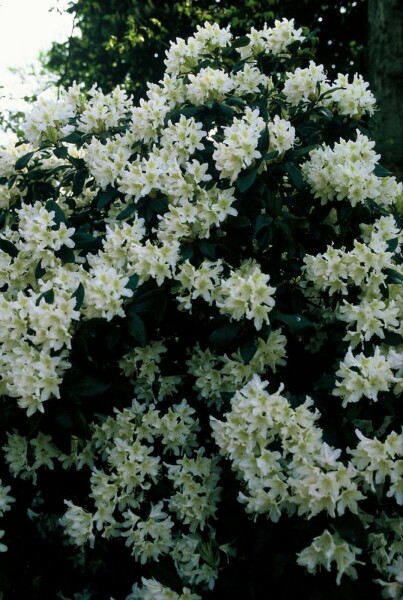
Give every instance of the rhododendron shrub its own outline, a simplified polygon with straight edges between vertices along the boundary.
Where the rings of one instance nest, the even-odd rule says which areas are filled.
[[[120,87],[105,95],[95,85],[86,96],[76,84],[56,100],[40,99],[25,118],[25,142],[2,150],[0,157],[0,364],[2,460],[0,494],[2,585],[9,597],[168,599],[233,598],[338,598],[403,598],[403,443],[402,424],[401,231],[402,185],[384,169],[365,128],[376,101],[361,77],[328,79],[325,67],[313,62],[311,35],[285,20],[235,39],[229,29],[206,23],[188,40],[177,39],[165,53],[166,76],[136,106]]]

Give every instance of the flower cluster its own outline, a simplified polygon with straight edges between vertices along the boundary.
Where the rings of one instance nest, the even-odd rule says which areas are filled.
[[[328,80],[323,65],[317,65],[311,60],[307,68],[297,68],[292,72],[287,72],[283,89],[283,93],[291,106],[303,105],[306,110],[314,101],[317,105],[330,109],[338,114],[348,116],[355,120],[359,120],[364,114],[374,114],[375,99],[368,87],[368,83],[364,81],[361,75],[355,74],[351,83],[346,75],[340,74],[332,83]]]
[[[293,19],[290,20],[284,19],[282,21],[276,20],[273,27],[269,27],[265,26],[262,30],[251,29],[251,33],[247,34],[250,40],[250,43],[238,49],[242,59],[247,59],[258,55],[265,54],[279,56],[288,54],[288,46],[295,42],[303,40],[302,29],[295,29]]]
[[[184,264],[178,279],[181,285],[180,294],[181,305],[186,309],[191,309],[191,301],[199,297],[210,303],[214,302],[222,314],[227,315],[235,320],[247,319],[253,320],[256,330],[260,330],[263,323],[268,323],[269,319],[268,315],[276,303],[273,297],[276,289],[267,284],[271,277],[262,273],[259,266],[256,262],[246,261],[235,271],[231,271],[227,279],[221,278],[223,266],[220,261],[214,264],[204,261],[197,271],[188,261]]]
[[[383,345],[374,347],[364,353],[353,354],[353,350],[357,345],[376,340],[382,341],[390,333],[401,335],[401,321],[398,317],[401,313],[402,301],[400,286],[393,281],[388,286],[388,293],[382,299],[381,292],[382,286],[386,286],[388,281],[388,273],[395,273],[398,278],[401,272],[401,265],[395,263],[397,254],[390,247],[391,240],[396,240],[395,249],[400,252],[401,235],[394,219],[390,217],[382,217],[369,229],[364,227],[364,242],[354,241],[354,247],[350,252],[332,247],[328,247],[326,253],[305,257],[307,279],[313,282],[316,289],[332,294],[346,296],[352,288],[358,290],[358,299],[353,303],[344,300],[336,313],[337,317],[348,324],[349,328],[344,339],[350,343],[347,352],[336,373],[340,379],[336,382],[335,395],[343,398],[343,404],[358,401],[364,396],[376,402],[379,392],[385,392],[394,387],[398,394],[401,381],[400,364],[396,350]]]
[[[93,456],[104,455],[108,464],[99,469],[91,460],[90,495],[94,504],[93,513],[66,499],[67,510],[60,522],[74,545],[94,544],[95,536],[100,534],[104,539],[122,538],[135,560],[141,564],[157,561],[163,556],[172,555],[178,572],[185,582],[212,585],[217,576],[217,569],[212,570],[202,557],[197,558],[196,550],[203,541],[203,533],[214,519],[221,493],[218,457],[209,458],[195,439],[200,425],[194,417],[195,410],[184,400],[163,413],[150,404],[148,408],[134,400],[130,408],[116,412],[115,418],[106,419],[102,424],[94,426],[90,447]],[[158,484],[163,477],[172,490],[168,503],[164,498],[157,502],[153,499],[158,491]],[[69,458],[59,452],[58,459],[65,468],[70,468]],[[12,461],[12,445],[15,440],[10,440],[6,449],[8,460]],[[162,457],[154,450],[159,441],[162,445]],[[193,544],[193,552],[186,552],[185,547]],[[14,466],[14,474],[19,466]],[[147,512],[143,517],[145,505]],[[77,457],[73,463],[77,465]]]
[[[213,434],[222,454],[231,460],[234,468],[246,486],[246,493],[240,493],[240,501],[246,505],[246,510],[252,514],[267,513],[272,521],[277,522],[284,510],[293,515],[295,511],[310,518],[325,510],[332,516],[343,515],[346,509],[356,514],[358,507],[357,502],[364,499],[355,482],[357,472],[351,462],[346,466],[338,459],[342,451],[331,447],[322,439],[322,433],[315,423],[320,415],[311,411],[312,400],[308,399],[296,409],[292,409],[285,397],[280,394],[282,388],[272,395],[265,391],[267,384],[256,375],[247,385],[235,394],[231,402],[231,410],[226,416],[226,421],[212,420]],[[271,445],[282,450],[270,449]]]
[[[154,579],[150,579],[142,578],[141,587],[137,583],[133,585],[132,591],[126,598],[126,600],[153,600],[157,598],[160,600],[200,600],[200,596],[196,594],[192,594],[189,588],[184,587],[180,595],[169,588],[163,585]]]
[[[0,479],[0,519],[7,512],[11,509],[11,505],[16,499],[8,494],[12,487],[3,485]],[[0,542],[0,552],[7,552],[7,546]],[[4,537],[5,531],[1,529],[0,532],[0,538]]]
[[[343,200],[348,199],[352,206],[371,200],[376,200],[385,205],[392,204],[398,195],[402,193],[402,184],[396,182],[394,177],[387,178],[377,176],[375,166],[381,155],[375,154],[374,147],[375,143],[357,130],[356,140],[342,140],[334,145],[333,149],[326,145],[312,151],[308,160],[302,166],[302,171],[307,182],[318,199],[324,204],[331,200]]]
[[[336,387],[333,392],[334,395],[342,397],[344,406],[348,403],[358,402],[364,396],[373,401],[378,401],[378,393],[388,391],[394,383],[399,381],[394,375],[392,369],[394,365],[389,361],[387,356],[381,355],[379,347],[376,347],[373,356],[367,356],[363,353],[353,355],[350,347],[347,353],[336,372],[336,376],[340,378],[336,383]]]
[[[216,148],[213,155],[216,162],[216,167],[220,171],[223,178],[229,178],[232,183],[238,176],[241,170],[251,165],[256,159],[261,157],[261,153],[257,149],[260,134],[265,125],[264,121],[257,110],[253,111],[247,106],[245,113],[241,119],[235,119],[231,126],[224,128],[224,141],[220,143],[215,143]]]
[[[240,353],[235,353],[230,356],[224,355],[220,356],[213,353],[208,349],[203,351],[199,346],[192,352],[191,358],[187,361],[188,371],[194,379],[194,389],[201,399],[205,400],[207,404],[221,406],[222,394],[232,394],[251,380],[254,374],[264,374],[269,368],[273,373],[280,367],[286,365],[286,337],[278,330],[273,330],[267,341],[259,339],[257,348],[250,362],[246,365]]]
[[[369,488],[373,489],[375,485],[383,484],[387,478],[391,485],[386,494],[387,497],[394,497],[398,505],[403,505],[403,486],[402,471],[403,465],[402,461],[403,453],[403,433],[398,434],[394,432],[390,433],[382,444],[377,438],[370,439],[365,437],[358,429],[356,433],[360,441],[356,448],[350,451],[353,457],[352,461],[356,468],[360,471],[365,483]]]
[[[340,583],[341,577],[345,574],[353,579],[357,579],[357,573],[354,564],[362,564],[356,557],[363,551],[344,541],[337,535],[332,535],[327,529],[322,534],[313,540],[312,544],[299,553],[298,558],[298,564],[305,567],[309,572],[314,573],[322,566],[329,572],[334,561],[338,572],[336,581]]]

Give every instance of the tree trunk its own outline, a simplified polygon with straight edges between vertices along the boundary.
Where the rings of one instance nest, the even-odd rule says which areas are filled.
[[[377,144],[377,148],[382,155],[382,161],[401,181],[403,174],[403,4],[402,0],[368,0],[368,55],[369,59],[368,70],[371,89],[376,97],[379,110],[375,115],[371,127],[372,134]]]

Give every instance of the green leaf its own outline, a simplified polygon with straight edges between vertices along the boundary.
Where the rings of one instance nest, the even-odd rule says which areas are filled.
[[[317,109],[317,113],[321,115],[324,119],[324,120],[329,122],[333,120],[333,113],[328,109],[324,107],[321,107]]]
[[[383,273],[387,276],[386,283],[389,284],[399,284],[403,282],[403,275],[401,274],[397,271],[393,269],[388,268],[384,268],[386,269],[383,269]]]
[[[125,287],[133,291],[137,289],[138,286],[139,276],[135,274],[131,276],[130,275],[129,280]]]
[[[256,236],[261,230],[270,226],[273,222],[273,218],[270,216],[266,214],[260,214],[256,219],[254,229],[254,235]]]
[[[279,220],[276,222],[279,228],[282,232],[284,236],[287,241],[291,241],[293,240],[293,236],[292,231],[289,225],[283,220]]]
[[[267,125],[260,133],[260,136],[258,142],[257,150],[263,155],[265,155],[266,154],[269,147],[269,133]]]
[[[268,161],[277,158],[279,155],[279,151],[276,150],[265,154],[264,155],[262,158],[262,160]]]
[[[375,167],[374,172],[375,176],[383,178],[384,177],[388,177],[392,175],[392,173],[385,168],[379,164],[378,163]]]
[[[136,209],[136,205],[133,203],[129,205],[118,214],[116,218],[118,220],[124,220],[128,218],[134,213]]]
[[[35,153],[36,152],[29,152],[18,158],[18,159],[15,164],[15,170],[20,170],[26,167],[28,164],[30,160]]]
[[[0,239],[0,250],[1,250],[10,256],[14,258],[18,256],[18,250],[16,246],[10,241],[5,239]]]
[[[252,339],[254,340],[250,340],[241,346],[240,353],[245,365],[249,364],[252,359],[256,353],[258,347],[258,343],[256,339]]]
[[[139,288],[137,288],[134,294],[132,303],[128,306],[127,311],[128,314],[147,314],[147,317],[157,323],[161,322],[164,315],[167,303],[166,291],[162,288],[155,288],[149,289],[145,283]],[[150,280],[150,284],[155,283]]]
[[[84,188],[85,181],[87,176],[87,172],[84,170],[78,170],[75,174],[73,178],[72,191],[75,197],[81,194]]]
[[[85,136],[85,134],[82,134],[77,132],[73,132],[62,138],[61,142],[62,141],[63,141],[67,143],[71,143],[73,144],[80,145],[84,142]]]
[[[37,181],[44,180],[49,175],[49,171],[41,168],[30,169],[27,175],[31,181]]]
[[[303,44],[306,44],[308,40],[310,40],[315,37],[316,37],[319,32],[320,34],[320,29],[319,27],[312,30],[306,35],[302,41]]]
[[[66,159],[68,155],[68,148],[65,146],[59,146],[53,150],[53,153],[57,158],[62,159]]]
[[[353,212],[353,208],[350,203],[340,203],[340,205],[337,210],[339,223],[343,225],[347,225],[350,222],[351,216]]]
[[[61,223],[65,223],[66,222],[66,218],[64,213],[60,206],[54,201],[50,200],[46,203],[45,207],[48,212],[54,212],[54,221],[56,225],[60,226]]]
[[[230,229],[243,229],[249,227],[250,227],[251,223],[248,217],[244,216],[238,216],[236,217],[230,217],[227,222],[227,227]]]
[[[98,249],[98,250],[102,248],[102,242],[101,238],[95,237],[88,233],[84,232],[76,231],[72,238],[75,244],[76,249],[90,250],[94,249]]]
[[[189,260],[191,260],[194,254],[194,252],[193,248],[191,244],[187,244],[182,246],[180,252],[181,256],[184,261]]]
[[[238,179],[236,183],[236,186],[241,193],[243,193],[249,189],[253,184],[255,181],[257,175],[257,171],[258,170],[254,169],[250,171],[246,174],[246,175]]]
[[[379,286],[379,290],[381,294],[382,297],[386,299],[389,299],[390,295],[390,291],[388,285],[387,285],[384,283]]]
[[[341,537],[349,543],[357,547],[366,547],[368,540],[368,533],[360,517],[347,511],[343,516],[334,518],[332,521],[332,527],[339,533]]]
[[[165,119],[165,125],[170,121],[174,124],[180,120],[181,116],[185,116],[185,118],[189,118],[194,116],[204,108],[200,106],[190,106],[180,109],[176,109],[167,115]]]
[[[55,252],[55,256],[61,260],[63,264],[71,264],[75,262],[75,255],[74,250],[64,245],[59,250]]]
[[[104,393],[111,388],[111,384],[107,384],[94,378],[90,376],[82,376],[73,384],[68,386],[66,390],[69,394],[81,396],[86,397],[92,397],[100,395]]]
[[[37,280],[41,279],[46,272],[46,270],[42,268],[42,261],[40,260],[36,266],[34,273],[35,279]]]
[[[54,290],[50,289],[40,295],[37,299],[35,305],[38,306],[43,298],[47,304],[53,304],[54,300]]]
[[[105,339],[108,350],[110,351],[117,347],[119,344],[121,340],[121,328],[118,326],[114,326],[116,327],[111,328],[108,333]]]
[[[97,194],[95,203],[97,208],[100,209],[108,208],[113,201],[119,194],[118,190],[110,186],[108,186],[106,190],[102,190]]]
[[[129,332],[133,337],[142,347],[146,346],[147,342],[147,335],[144,323],[142,319],[136,314],[130,314],[128,322],[128,328]]]
[[[304,180],[300,169],[296,167],[293,163],[287,162],[284,166],[287,173],[291,182],[297,190],[302,190],[304,187]]]
[[[268,194],[267,207],[275,216],[279,216],[282,212],[282,207],[283,205],[281,196],[278,194],[269,192]]]
[[[210,260],[215,261],[217,257],[216,256],[215,248],[214,244],[204,241],[206,240],[201,240],[198,244],[198,246],[203,256]]]
[[[289,326],[292,331],[299,333],[314,328],[314,324],[304,316],[300,314],[285,314],[275,309],[272,313],[272,318],[285,324]]]
[[[245,106],[245,102],[243,99],[235,97],[230,97],[226,99],[226,103],[229,105],[233,105],[243,109]],[[246,61],[242,61],[243,64]]]
[[[391,252],[395,252],[399,244],[399,238],[397,237],[392,239],[391,239],[386,242],[387,243],[388,251]]]
[[[305,147],[290,151],[288,155],[287,155],[289,159],[299,158],[300,157],[305,155],[306,154],[319,147],[319,144],[314,144]]]
[[[385,337],[383,341],[383,343],[387,344],[389,346],[398,346],[403,343],[403,336],[396,332],[390,332],[389,331],[385,333]]]
[[[221,347],[227,346],[232,343],[241,331],[241,324],[237,323],[229,323],[225,325],[220,327],[211,333],[209,337],[209,342],[212,346]]]
[[[336,375],[324,374],[315,382],[314,387],[315,390],[320,389],[332,390],[335,386],[336,380]]]
[[[211,67],[213,64],[211,59],[209,58],[204,58],[206,59],[202,60],[199,62],[197,64],[194,68],[194,70],[197,74],[199,72],[204,68]]]
[[[217,106],[220,112],[225,116],[231,118],[234,114],[234,109],[226,103],[221,102],[217,102]]]
[[[162,215],[163,214],[168,210],[168,201],[166,197],[156,197],[158,198],[149,199],[147,203],[147,208],[154,214]]]
[[[232,42],[231,47],[233,48],[237,48],[244,47],[250,44],[251,40],[249,36],[245,35],[237,38]]]
[[[262,327],[261,328],[257,333],[258,338],[264,340],[266,343],[269,338],[272,330],[270,324],[268,323],[263,323]]]
[[[80,309],[83,303],[85,295],[85,290],[83,284],[80,282],[77,288],[73,294],[72,293],[72,298],[76,298],[76,302],[75,309],[78,310]]]

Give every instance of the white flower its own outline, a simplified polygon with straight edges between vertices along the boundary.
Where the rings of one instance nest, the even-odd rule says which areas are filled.
[[[352,81],[350,84],[348,75],[339,74],[336,80],[331,85],[327,84],[322,90],[327,92],[332,91],[332,93],[327,95],[325,100],[325,104],[342,115],[346,115],[354,119],[359,120],[365,114],[372,115],[374,112],[376,100],[372,92],[368,89],[369,84],[363,80],[362,76],[355,73]]]
[[[201,449],[194,458],[185,457],[177,460],[174,465],[167,465],[168,477],[174,486],[175,492],[170,498],[169,507],[177,515],[181,522],[189,526],[190,531],[205,528],[210,519],[214,518],[221,495],[222,488],[218,486],[221,470],[218,466],[218,457],[211,459],[204,456]]]
[[[270,152],[277,151],[282,154],[293,147],[295,142],[295,130],[290,122],[275,115],[274,120],[268,123],[268,127],[270,143],[269,150]]]
[[[265,24],[263,29],[259,31],[252,27],[251,31],[248,35],[251,41],[248,45],[237,49],[243,59],[263,53],[272,54],[279,56],[289,56],[288,47],[293,42],[303,40],[302,29],[294,29],[294,20],[281,19],[281,21],[276,20],[273,28],[268,28]]]
[[[131,106],[131,102],[125,91],[118,86],[109,94],[105,95],[94,85],[88,93],[90,98],[80,116],[78,124],[78,129],[86,133],[100,133],[118,126],[123,118],[126,116]]]
[[[401,191],[401,184],[397,184],[393,177],[385,178],[377,177],[374,173],[376,164],[380,157],[373,150],[375,143],[358,131],[355,141],[340,140],[331,150],[326,144],[310,152],[309,160],[303,163],[301,169],[306,180],[317,198],[324,204],[329,200],[349,200],[352,206],[365,202],[369,199],[375,200],[387,205],[392,204],[397,196]]]
[[[187,310],[191,310],[191,300],[201,297],[206,301],[211,303],[214,297],[214,291],[219,284],[223,267],[221,261],[212,262],[210,261],[204,261],[197,270],[188,260],[181,264],[175,279],[180,283],[181,287],[177,298],[180,302],[182,307]]]
[[[10,488],[12,487],[3,485],[1,479],[0,482],[0,517],[3,517],[4,513],[8,512],[11,508],[11,504],[16,501],[14,497],[9,495],[8,492],[12,489]]]
[[[52,437],[39,432],[36,438],[30,440],[30,444],[33,449],[35,461],[31,467],[35,470],[40,467],[45,466],[51,470],[54,470],[54,459],[59,457],[60,452],[56,446],[52,442]]]
[[[377,401],[379,392],[388,391],[392,384],[397,381],[391,370],[391,366],[387,358],[380,353],[380,348],[376,347],[373,356],[366,356],[362,353],[358,355],[354,356],[350,347],[345,357],[336,373],[338,378],[333,394],[342,398],[344,406],[352,402],[357,402],[364,396],[373,401]]]
[[[83,307],[83,313],[87,319],[98,317],[102,317],[109,321],[115,316],[124,317],[123,304],[124,298],[132,297],[133,291],[126,287],[129,281],[129,277],[123,276],[113,267],[103,264],[100,260],[97,265],[95,261],[84,284],[85,290],[85,301]]]
[[[187,159],[197,150],[201,150],[205,147],[201,142],[203,138],[207,136],[207,132],[203,130],[203,124],[197,121],[192,117],[187,119],[183,114],[175,125],[169,121],[161,136],[161,143],[162,147],[168,146],[170,150],[176,152],[178,157]]]
[[[241,97],[244,95],[254,94],[258,94],[262,86],[268,90],[273,88],[274,86],[272,79],[262,73],[257,67],[246,62],[242,69],[231,74],[231,79],[233,83],[234,91],[233,90],[234,95]]]
[[[337,534],[333,535],[326,529],[321,536],[317,536],[310,545],[299,553],[297,561],[299,565],[305,567],[308,572],[315,574],[318,568],[322,566],[329,572],[331,568],[331,563],[336,562],[337,575],[336,582],[339,585],[344,574],[353,579],[357,579],[357,573],[354,565],[363,563],[357,560],[357,555],[362,553],[362,550],[345,542]]]
[[[0,544],[0,552],[5,552],[9,549],[8,548],[5,544],[1,543]],[[4,536],[5,532],[4,530],[0,530],[0,539]]]
[[[27,479],[34,473],[28,462],[28,442],[26,438],[15,433],[12,434],[8,432],[7,435],[7,442],[2,448],[4,452],[4,458],[10,472],[14,477],[18,476],[22,479]]]
[[[124,170],[129,164],[129,159],[131,154],[130,143],[130,139],[126,138],[121,135],[110,138],[104,143],[94,137],[91,140],[85,147],[85,154],[84,159],[91,173],[101,188],[104,189],[109,185],[115,184],[118,178]]]
[[[40,96],[37,101],[33,104],[31,111],[26,116],[22,128],[27,139],[34,145],[38,145],[44,140],[48,140],[54,142],[74,130],[74,126],[69,125],[70,120],[75,117],[77,108],[68,93],[57,100]]]
[[[92,548],[95,540],[93,530],[93,515],[82,508],[73,504],[71,501],[65,500],[68,509],[60,520],[60,522],[66,534],[70,539],[71,543],[78,546],[81,546],[89,542]]]
[[[326,76],[323,65],[317,65],[311,60],[308,68],[302,69],[298,67],[295,71],[286,73],[286,80],[284,84],[283,91],[287,101],[293,106],[297,106],[302,100],[307,101],[312,101],[316,100],[322,90],[320,83],[326,81]]]
[[[216,303],[222,313],[228,315],[235,320],[239,320],[244,317],[254,321],[255,329],[260,330],[263,324],[269,322],[268,314],[276,304],[273,297],[276,289],[268,285],[270,276],[262,273],[258,264],[253,262],[245,262],[237,271],[232,271],[229,277],[221,281],[216,293]]]
[[[186,93],[189,101],[196,105],[202,104],[211,99],[221,101],[233,90],[234,84],[229,75],[223,70],[207,67],[200,70],[197,75],[189,74],[189,82],[186,87]]]
[[[385,331],[397,331],[399,324],[399,317],[400,308],[394,300],[382,300],[376,298],[372,299],[365,299],[358,305],[353,305],[345,301],[339,310],[340,319],[350,324],[354,324],[354,331],[349,331],[345,339],[348,340],[356,336],[362,341],[368,341],[375,335],[382,339],[385,337]]]
[[[163,506],[162,501],[156,505],[152,507],[149,516],[146,520],[141,520],[140,517],[134,514],[129,510],[122,514],[125,519],[122,526],[127,531],[123,531],[121,535],[126,538],[125,545],[131,547],[132,554],[137,561],[144,564],[150,560],[158,560],[160,556],[168,553],[171,549],[173,545],[172,535],[171,531],[174,525],[170,517],[162,510]]]
[[[216,167],[221,173],[221,178],[229,178],[232,184],[238,176],[241,170],[251,165],[257,159],[261,157],[261,153],[257,149],[259,138],[265,126],[264,120],[260,117],[258,109],[252,110],[247,106],[243,117],[239,119],[234,119],[232,125],[224,128],[224,138],[223,142],[214,142],[215,150],[213,154],[213,158],[216,162]]]
[[[70,248],[74,248],[74,242],[70,239],[75,232],[75,228],[67,228],[64,222],[57,224],[55,220],[55,211],[46,209],[41,202],[37,201],[33,205],[25,204],[17,211],[19,221],[20,249],[25,252],[35,255],[41,258],[40,251],[47,248],[57,251],[63,246]]]
[[[166,586],[165,586],[154,579],[147,579],[143,577],[141,580],[141,588],[137,583],[133,585],[132,592],[127,596],[125,600],[201,600],[200,596],[192,593],[188,588],[184,587],[181,595],[175,592]]]

